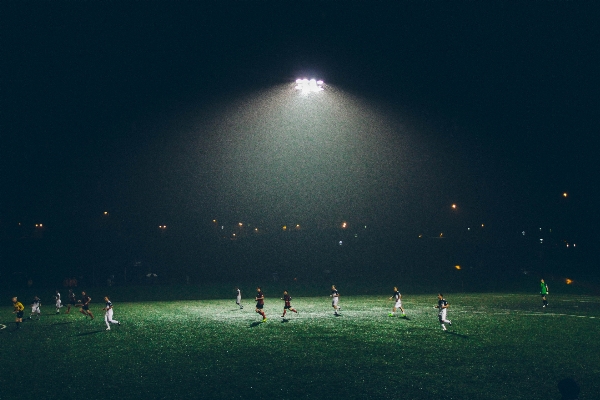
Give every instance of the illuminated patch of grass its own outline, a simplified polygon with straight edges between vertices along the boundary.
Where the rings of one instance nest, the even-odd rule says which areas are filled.
[[[437,323],[436,296],[404,296],[408,319],[387,317],[392,305],[385,297],[367,296],[341,297],[342,316],[335,318],[328,297],[295,297],[292,305],[300,311],[282,322],[283,301],[266,298],[267,323],[261,323],[250,301],[242,311],[230,300],[115,303],[115,318],[123,323],[106,332],[100,305],[95,305],[96,320],[87,320],[79,313],[54,315],[52,307],[44,306],[42,320],[25,322],[20,331],[15,332],[10,308],[0,308],[6,328],[0,331],[1,355],[0,391],[2,399],[96,399],[114,398],[185,399],[200,398],[223,399],[275,398],[281,399],[361,398],[460,399],[540,399],[557,398],[556,382],[565,377],[575,376],[582,386],[582,399],[593,399],[600,390],[597,334],[600,330],[600,298],[579,296],[550,296],[550,308],[542,310],[539,296],[502,294],[448,295],[453,326],[445,334]]]

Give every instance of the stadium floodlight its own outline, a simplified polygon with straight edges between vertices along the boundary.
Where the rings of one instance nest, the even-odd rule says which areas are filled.
[[[323,86],[324,82],[321,80],[302,78],[304,79],[297,79],[295,89],[299,90],[304,93],[317,92],[324,90]]]

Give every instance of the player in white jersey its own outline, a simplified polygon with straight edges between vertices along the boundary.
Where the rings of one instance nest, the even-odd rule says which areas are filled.
[[[334,284],[331,288],[332,293],[331,293],[330,297],[332,297],[332,306],[334,309],[334,315],[340,315],[339,312],[340,310],[341,312],[341,308],[338,304],[339,298],[339,293]]]
[[[439,309],[438,316],[439,321],[442,327],[443,331],[447,330],[445,324],[452,325],[451,321],[447,319],[447,309],[449,305],[447,301],[446,301],[441,293],[439,293],[438,296],[438,305],[434,307]]]
[[[388,315],[391,317],[395,316],[395,313],[398,308],[400,309],[402,313],[402,317],[406,317],[405,312],[402,306],[402,297],[400,292],[399,292],[397,287],[394,287],[394,291],[391,297],[389,298],[390,300],[394,299],[395,300],[395,304],[393,308],[391,313]]]
[[[41,311],[40,309],[41,305],[41,301],[38,296],[35,296],[32,302],[31,307],[31,313],[28,319],[32,319],[32,316],[36,315],[38,320],[40,319]]]
[[[241,290],[238,288],[236,288],[236,304],[240,307],[238,308],[243,309],[243,306],[241,304]]]
[[[110,301],[108,297],[104,297],[104,299],[106,303],[105,308],[102,309],[105,311],[105,322],[107,327],[106,331],[111,329],[109,323],[116,324],[120,326],[121,325],[119,321],[113,320],[113,305],[111,301]]]
[[[59,314],[60,312],[60,308],[62,307],[61,296],[58,290],[55,291],[55,297],[54,295],[55,300],[56,310],[56,314]]]

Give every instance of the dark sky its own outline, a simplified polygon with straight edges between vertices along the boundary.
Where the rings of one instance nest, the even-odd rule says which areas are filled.
[[[597,191],[598,38],[598,7],[591,3],[451,2],[295,2],[56,2],[3,2],[1,6],[1,73],[0,218],[6,221],[78,218],[104,210],[145,213],[165,219],[212,217],[283,221],[309,219],[310,211],[318,208],[319,218],[401,221],[416,226],[433,225],[454,201],[460,205],[469,221],[490,220],[512,227],[569,222],[574,230],[593,232]],[[335,133],[341,125],[353,133],[345,140],[314,138],[315,148],[306,148],[310,136],[279,152],[265,131],[295,124],[278,115],[287,106],[277,99],[269,105],[269,90],[294,81],[299,76],[322,78],[342,100],[310,112],[331,112],[337,119],[314,127],[314,132]],[[562,192],[569,192],[568,209],[561,202]],[[240,164],[230,169],[225,166],[237,160]]]

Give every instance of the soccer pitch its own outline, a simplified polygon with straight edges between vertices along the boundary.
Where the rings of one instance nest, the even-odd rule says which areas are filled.
[[[243,301],[244,309],[240,310],[233,299],[221,300],[121,303],[115,297],[115,319],[123,323],[106,332],[98,295],[91,308],[97,318],[89,320],[76,310],[69,315],[55,315],[53,305],[43,304],[41,320],[26,321],[16,331],[11,307],[2,307],[0,325],[1,358],[0,399],[235,399],[318,399],[325,398],[348,399],[549,399],[560,398],[556,383],[566,377],[575,377],[582,389],[580,399],[597,399],[600,392],[600,340],[600,299],[596,297],[556,295],[549,298],[550,308],[542,309],[540,296],[516,294],[450,294],[445,297],[450,304],[448,316],[454,324],[444,333],[437,322],[436,295],[404,295],[403,304],[408,318],[387,316],[393,304],[386,296],[345,296],[340,297],[341,317],[334,316],[329,297],[294,297],[292,305],[300,314],[288,313],[286,322],[282,320],[283,301],[266,293],[265,308],[268,320],[263,324],[251,298]],[[26,303],[26,318],[30,310]]]

